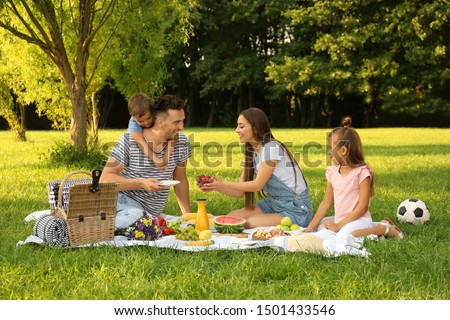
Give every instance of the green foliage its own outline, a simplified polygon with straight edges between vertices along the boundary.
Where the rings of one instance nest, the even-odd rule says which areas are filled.
[[[317,95],[322,96],[343,97],[351,95],[363,96],[367,106],[374,106],[403,112],[446,111],[450,110],[448,91],[449,71],[448,56],[445,49],[449,47],[450,31],[448,21],[450,17],[450,7],[446,1],[399,1],[395,2],[382,0],[352,1],[312,0],[306,1],[295,9],[287,10],[285,14],[292,19],[292,25],[302,36],[300,45],[293,42],[292,47],[300,47],[301,53],[291,51],[282,61],[276,56],[267,68],[268,78],[281,88],[305,96]]]
[[[56,167],[41,160],[39,156],[54,144],[54,140],[66,139],[66,133],[59,131],[28,131],[30,143],[18,143],[9,131],[0,132],[0,140],[6,142],[0,145],[0,241],[2,245],[0,249],[0,299],[13,300],[58,300],[62,299],[125,300],[179,300],[214,299],[223,300],[246,299],[276,300],[448,300],[450,295],[448,246],[449,242],[450,206],[447,193],[450,188],[449,151],[446,141],[450,141],[450,129],[431,129],[387,128],[358,130],[364,145],[366,158],[375,172],[376,194],[371,203],[371,212],[376,222],[386,216],[395,219],[395,212],[399,203],[409,197],[418,197],[430,207],[431,219],[426,225],[399,224],[406,236],[404,240],[368,241],[366,245],[371,255],[368,260],[357,257],[325,258],[314,254],[278,252],[269,248],[196,252],[188,252],[143,246],[117,248],[106,246],[63,250],[33,245],[15,246],[32,233],[33,223],[24,223],[23,219],[31,212],[49,208],[46,184],[49,180],[60,179],[76,167]],[[187,169],[190,185],[191,208],[195,209],[195,199],[206,195],[194,185],[195,176],[201,173],[216,175],[228,181],[238,181],[243,153],[232,129],[216,128],[209,130],[195,128],[184,131],[193,143],[197,143]],[[325,188],[324,172],[327,158],[325,145],[327,129],[275,129],[273,135],[288,145],[300,163],[310,187],[313,205],[316,209],[323,196]],[[242,199],[229,198],[214,192],[207,195],[207,210],[217,216],[243,206]],[[117,141],[123,130],[100,130],[101,141]],[[171,189],[165,213],[180,215],[175,196]],[[223,148],[202,148],[208,143],[215,142]],[[310,142],[316,143],[313,148],[306,148]],[[311,165],[320,159],[320,165]]]
[[[205,0],[201,2],[200,12],[201,18],[195,30],[195,37],[190,41],[190,45],[194,51],[187,53],[192,64],[192,79],[201,84],[200,96],[205,96],[225,91],[238,92],[244,86],[264,86],[264,68],[268,58],[279,51],[279,46],[286,31],[285,26],[286,22],[282,15],[283,10],[289,7],[292,1],[218,1]]]
[[[314,116],[340,114],[345,107],[332,101],[356,102],[355,110],[374,115],[383,110],[417,115],[436,111],[444,113],[450,111],[450,68],[448,54],[450,43],[450,7],[447,0],[408,1],[368,0],[361,1],[349,0],[285,0],[226,1],[204,0],[170,0],[142,1],[117,1],[109,15],[102,16],[107,5],[100,1],[94,1],[93,7],[97,9],[91,30],[96,32],[80,46],[79,39],[79,13],[69,2],[45,1],[56,8],[55,34],[60,34],[69,67],[65,69],[54,64],[65,60],[55,58],[54,52],[40,50],[46,43],[37,30],[39,47],[27,44],[24,38],[12,37],[10,32],[0,29],[2,44],[0,48],[0,78],[12,91],[21,105],[36,103],[39,114],[44,114],[53,121],[55,128],[69,128],[74,110],[71,88],[84,88],[88,121],[83,116],[80,127],[86,122],[95,130],[95,106],[95,95],[104,85],[107,78],[126,97],[140,90],[153,97],[166,92],[175,93],[188,100],[190,114],[200,115],[193,125],[230,125],[230,117],[249,106],[257,106],[280,117],[280,123],[299,126],[314,125]],[[1,1],[0,26],[12,25],[25,34],[28,30],[8,8],[13,1]],[[44,7],[38,2],[28,3],[32,14]],[[16,2],[25,22],[31,24],[21,2]],[[48,28],[53,25],[43,23],[45,15],[38,14],[36,19]],[[83,57],[78,48],[90,49]],[[82,79],[79,84],[73,85],[71,79]],[[106,23],[98,29],[101,16]]]
[[[76,168],[83,168],[89,170],[98,169],[103,167],[108,157],[108,150],[106,145],[102,145],[98,142],[93,142],[89,144],[86,150],[80,151],[74,149],[68,142],[61,141],[54,144],[46,153],[41,155],[41,159],[50,165],[59,167]]]
[[[2,45],[0,49],[0,59],[4,62],[0,64],[0,76],[17,98],[17,103],[24,105],[35,104],[39,115],[45,114],[52,123],[53,127],[59,129],[68,129],[70,125],[71,111],[71,104],[64,83],[61,79],[56,67],[40,49],[32,45],[28,45],[22,40],[12,36],[3,29],[0,28],[0,35],[2,38]]]
[[[119,90],[127,95],[140,91],[156,95],[162,92],[161,83],[167,75],[162,59],[174,45],[186,40],[190,33],[190,7],[196,1],[123,1],[106,1],[76,1],[77,5],[67,2],[51,1],[27,3],[25,2],[3,1],[0,10],[0,35],[5,42],[0,51],[1,65],[5,68],[0,67],[0,77],[8,80],[8,86],[23,104],[36,103],[39,114],[44,112],[57,128],[70,128],[71,145],[82,152],[87,146],[88,121],[93,133],[97,130],[96,106],[95,95],[105,84],[105,79],[109,76],[113,76]]]
[[[13,102],[13,97],[10,90],[6,84],[0,79],[0,116],[4,117],[8,123],[8,124],[11,129],[15,134],[16,138],[21,141],[26,141],[25,130],[21,124],[20,117],[20,111],[18,111],[16,107],[17,103]]]
[[[168,67],[164,58],[173,52],[177,46],[185,44],[192,32],[193,8],[195,1],[165,0],[158,0],[144,3],[127,13],[121,26],[117,31],[115,36],[111,41],[111,46],[105,54],[105,59],[109,64],[110,74],[114,79],[116,88],[127,97],[137,92],[144,92],[152,97],[158,96],[164,92],[163,82],[169,77]]]

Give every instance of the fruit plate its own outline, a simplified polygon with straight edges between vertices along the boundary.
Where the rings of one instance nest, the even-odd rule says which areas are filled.
[[[258,230],[258,226],[257,228],[245,229],[241,232],[244,233],[249,234],[251,235]],[[269,231],[273,229],[275,227],[271,226],[267,227],[268,226],[264,227],[260,227],[267,231]]]
[[[177,180],[166,180],[164,181],[160,181],[159,185],[164,186],[173,186],[181,182]]]

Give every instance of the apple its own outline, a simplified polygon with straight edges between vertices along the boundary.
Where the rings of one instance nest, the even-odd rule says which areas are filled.
[[[285,218],[284,216],[281,220],[281,225],[284,226],[290,227],[292,225],[292,221],[290,217],[286,216]]]
[[[296,230],[300,230],[300,226],[297,224],[293,224],[290,226],[290,230],[292,231]]]

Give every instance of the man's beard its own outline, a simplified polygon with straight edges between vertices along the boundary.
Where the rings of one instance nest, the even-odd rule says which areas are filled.
[[[175,134],[171,132],[167,132],[169,133],[166,133],[165,137],[167,142],[168,141],[172,141],[176,138],[174,137],[179,133],[175,133]]]

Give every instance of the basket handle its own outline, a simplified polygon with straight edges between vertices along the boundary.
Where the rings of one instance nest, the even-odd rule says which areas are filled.
[[[85,174],[90,176],[91,177],[92,177],[91,173],[88,171],[82,170],[79,170],[71,172],[68,174],[61,180],[60,185],[58,192],[58,208],[61,208],[62,210],[62,194],[66,181],[72,176],[76,174]]]
[[[102,171],[100,170],[93,170],[92,172],[92,176],[93,180],[92,184],[89,188],[89,191],[93,193],[95,193],[99,191],[99,184],[100,178]]]

